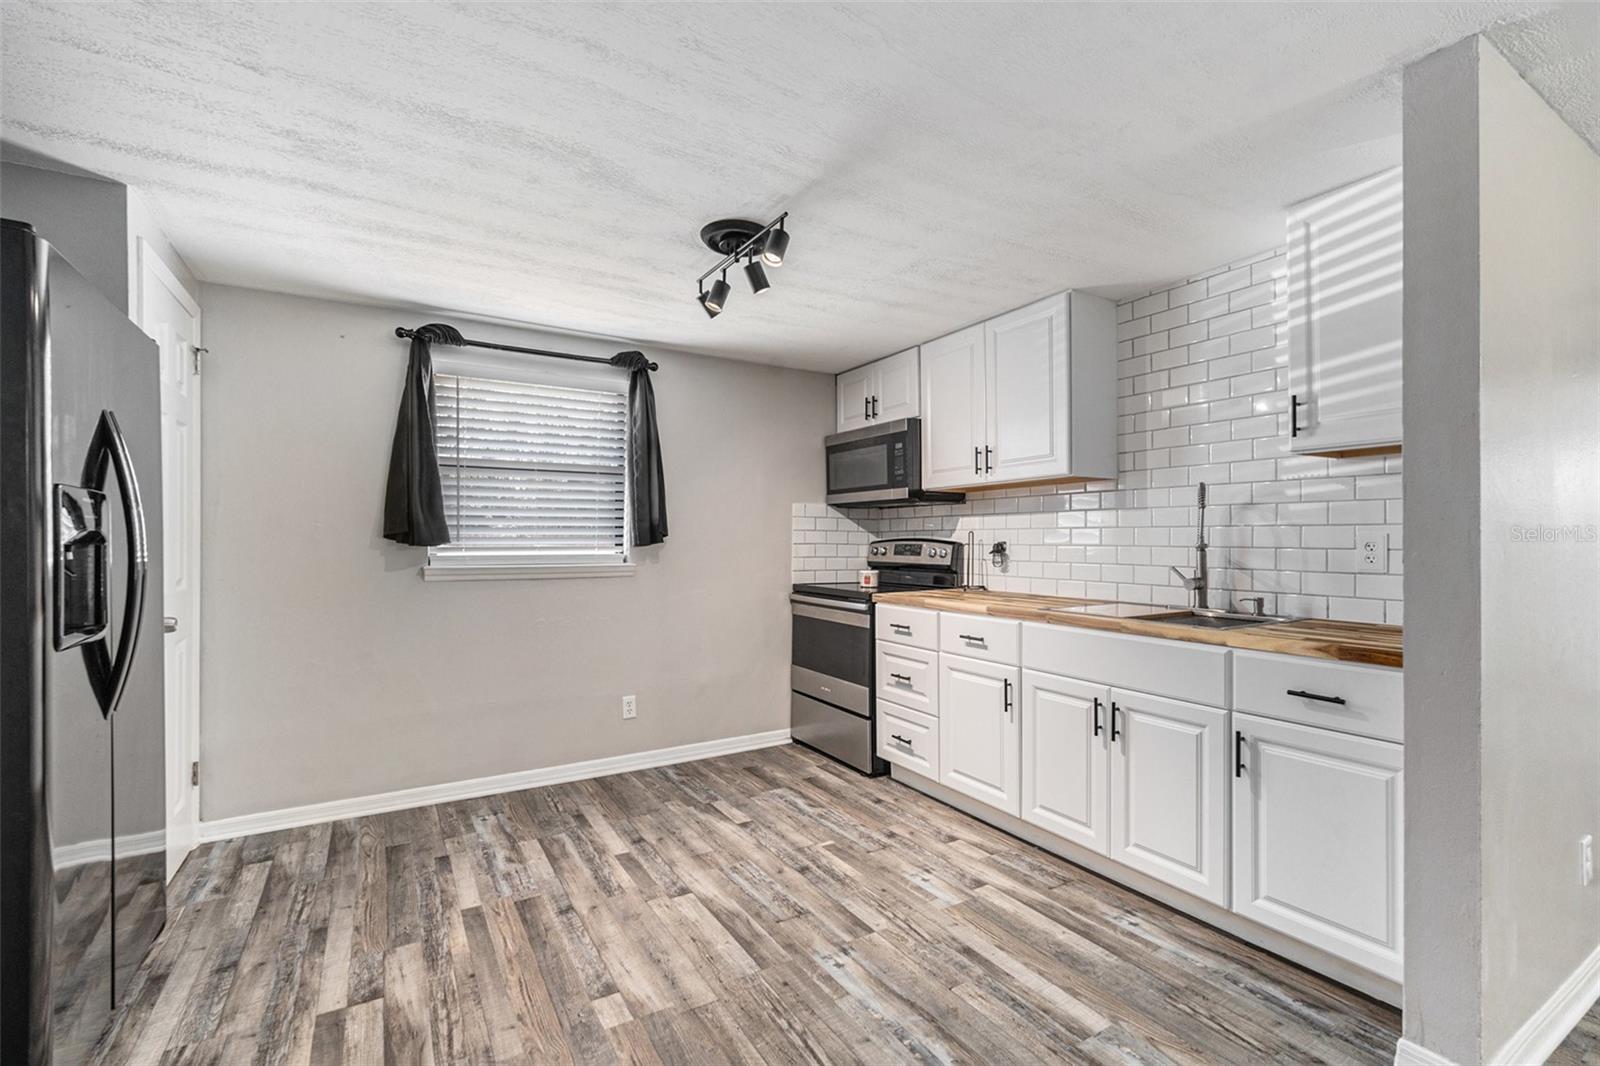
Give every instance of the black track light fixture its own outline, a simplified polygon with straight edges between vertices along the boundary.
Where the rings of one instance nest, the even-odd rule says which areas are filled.
[[[726,278],[727,270],[745,260],[744,269],[753,293],[759,294],[772,288],[765,267],[782,265],[786,254],[789,238],[783,227],[787,216],[786,212],[764,225],[746,219],[722,219],[707,225],[701,229],[701,239],[709,248],[724,258],[700,276],[698,300],[709,317],[716,317],[725,307],[731,292]],[[707,289],[705,280],[720,272],[721,277]]]
[[[731,293],[725,274],[712,284],[711,288],[703,294],[702,301],[705,308],[712,317],[722,312]]]
[[[767,266],[782,267],[789,242],[789,237],[784,228],[782,217],[777,222],[778,228],[767,233],[762,245],[761,258]]]
[[[752,257],[744,268],[753,294],[759,295],[767,290],[772,286],[759,259]]]

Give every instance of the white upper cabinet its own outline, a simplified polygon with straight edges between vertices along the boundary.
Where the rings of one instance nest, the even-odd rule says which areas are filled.
[[[1111,302],[1074,292],[1053,296],[922,346],[923,487],[933,489],[1115,477],[1115,310]]]
[[[1311,199],[1292,208],[1288,221],[1288,297],[1291,448],[1298,453],[1335,454],[1398,446],[1402,439],[1402,378],[1403,258],[1402,171],[1396,168]]]
[[[1403,746],[1244,714],[1235,714],[1233,797],[1233,911],[1397,981],[1402,978]]]
[[[983,479],[983,454],[986,412],[984,338],[982,325],[967,328],[922,345],[922,477],[924,489],[975,484]]]
[[[914,347],[888,357],[840,374],[836,376],[837,432],[863,428],[872,424],[917,416],[919,412],[919,364],[918,349]]]

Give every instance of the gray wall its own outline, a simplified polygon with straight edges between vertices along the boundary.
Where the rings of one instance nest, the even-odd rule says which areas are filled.
[[[788,720],[790,502],[821,496],[822,441],[834,420],[832,377],[653,350],[672,533],[666,544],[637,551],[638,573],[628,577],[426,583],[418,575],[426,554],[380,538],[383,486],[407,350],[392,328],[440,317],[208,285],[204,291],[208,345],[204,471],[204,660],[202,682],[202,815],[211,819],[784,728]],[[608,355],[627,345],[457,321],[468,336]],[[630,692],[639,696],[638,720],[621,721],[620,699]]]
[[[8,161],[0,164],[0,211],[7,218],[28,222],[125,313],[129,310],[129,273],[127,189],[123,184]]]
[[[1600,832],[1600,554],[1593,537],[1600,518],[1600,173],[1600,161],[1486,42],[1472,38],[1409,67],[1405,81],[1406,493],[1410,536],[1406,569],[1407,774],[1406,1038],[1461,1063],[1489,1060],[1600,943],[1600,885],[1577,883],[1578,840]]]

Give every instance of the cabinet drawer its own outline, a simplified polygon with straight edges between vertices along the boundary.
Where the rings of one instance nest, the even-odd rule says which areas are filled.
[[[1016,621],[940,611],[939,616],[940,648],[942,652],[993,662],[1015,665],[1020,664],[1020,623]]]
[[[1128,635],[1046,623],[1027,623],[1022,626],[1023,665],[1027,668],[1216,707],[1228,707],[1228,650],[1201,644]]]
[[[936,780],[939,774],[939,728],[937,719],[919,711],[886,702],[880,701],[877,708],[878,755],[889,762]]]
[[[1403,742],[1403,671],[1394,668],[1360,666],[1301,657],[1254,652],[1234,653],[1235,709],[1260,715],[1394,742]]]
[[[876,646],[876,690],[879,698],[934,716],[938,715],[938,652],[879,640]]]
[[[938,650],[938,612],[926,609],[879,603],[876,607],[877,633],[879,638],[906,645],[932,650]]]

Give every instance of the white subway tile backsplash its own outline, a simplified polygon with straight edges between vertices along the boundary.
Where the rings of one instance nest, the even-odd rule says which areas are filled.
[[[983,582],[996,589],[1174,605],[1187,601],[1168,566],[1193,567],[1195,483],[1206,481],[1213,605],[1237,604],[1240,596],[1263,595],[1268,612],[1394,624],[1403,623],[1403,513],[1400,457],[1325,458],[1290,454],[1287,434],[1286,259],[1280,248],[1194,275],[1186,282],[1118,304],[1118,480],[1083,486],[1046,486],[973,493],[960,505],[839,511],[818,503],[794,505],[794,580],[852,580],[865,562],[865,545],[872,538],[913,533],[964,540],[970,531],[980,541],[979,564]],[[1387,574],[1359,572],[1356,541],[1367,533],[1386,533],[1390,548]],[[1011,556],[1003,569],[988,566],[987,547],[1007,540]]]

